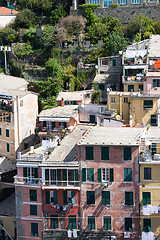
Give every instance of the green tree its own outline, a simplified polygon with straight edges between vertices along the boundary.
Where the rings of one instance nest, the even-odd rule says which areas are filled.
[[[36,27],[29,27],[29,29],[26,29],[25,34],[24,32],[24,37],[26,41],[30,41],[34,39],[34,37],[35,39],[37,35],[36,32]]]
[[[59,22],[61,17],[65,17],[67,14],[63,9],[59,8],[57,9],[55,9],[52,13],[50,19],[51,24],[55,25],[55,24]]]
[[[16,43],[15,45],[14,43],[13,52],[17,59],[21,60],[25,60],[26,57],[33,53],[33,51],[32,46],[28,43]]]
[[[35,25],[36,20],[36,16],[35,13],[28,9],[25,9],[23,10],[19,13],[17,15],[14,22],[13,21],[12,27],[16,29],[24,28],[28,28],[33,25]]]
[[[55,43],[55,28],[52,26],[47,25],[44,30],[43,29],[42,35],[40,40],[43,46],[46,48],[52,47]]]
[[[101,93],[102,95],[101,90],[95,90],[92,94],[91,100],[93,104],[99,104],[101,95]]]
[[[0,38],[3,44],[3,45],[7,45],[12,43],[16,41],[17,39],[17,32],[13,29],[11,27],[7,26],[7,27],[1,29],[0,32]]]
[[[101,5],[91,4],[84,4],[80,6],[82,7],[84,12],[84,16],[86,17],[87,21],[87,26],[89,26],[93,24],[97,21],[98,17],[93,13],[98,6],[99,6]]]

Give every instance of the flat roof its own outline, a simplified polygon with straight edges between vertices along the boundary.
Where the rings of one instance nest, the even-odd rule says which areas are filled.
[[[88,93],[91,93],[91,90],[87,91],[89,90],[85,90],[83,91],[79,91],[69,92],[71,91],[65,92],[59,92],[58,96],[57,97],[57,101],[61,101],[62,97],[64,100],[65,101],[82,101],[84,99],[84,95]]]
[[[55,107],[50,109],[48,109],[41,111],[39,115],[37,116],[42,117],[54,117],[56,118],[61,117],[61,118],[65,117],[70,118],[75,116],[78,112],[78,105],[65,105],[64,107],[60,106]]]
[[[139,144],[140,137],[143,129],[141,128],[120,127],[102,127],[94,126],[96,127],[91,127],[85,134],[79,142],[78,145],[83,145],[90,146],[95,145],[120,146],[124,146],[122,145],[129,146],[138,146]]]

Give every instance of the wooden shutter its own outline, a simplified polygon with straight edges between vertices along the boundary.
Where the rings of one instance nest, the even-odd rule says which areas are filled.
[[[76,229],[76,215],[70,215],[69,218],[69,228],[70,230],[75,229]]]
[[[124,181],[132,181],[132,168],[124,168]]]
[[[104,217],[104,224],[103,229],[106,230],[111,230],[111,217]]]
[[[133,192],[125,192],[125,205],[133,205]]]
[[[67,191],[63,191],[63,204],[66,205],[68,204],[67,199]]]
[[[75,191],[71,191],[72,204],[75,205]]]
[[[45,169],[45,184],[48,185],[49,185],[49,169]]]
[[[23,177],[27,177],[27,167],[23,167]]]
[[[82,182],[86,182],[86,168],[82,168]]]
[[[142,193],[143,197],[143,205],[150,204],[151,204],[151,201],[150,192],[144,192]]]
[[[63,169],[63,186],[67,186],[67,169]]]
[[[38,237],[38,223],[31,223],[31,236],[36,237]]]
[[[78,169],[75,169],[75,186],[79,186],[79,173]]]
[[[90,181],[94,182],[94,168],[90,168]]]
[[[54,193],[54,204],[57,204],[58,203],[57,196],[57,191],[54,191],[53,195]]]
[[[98,170],[98,182],[102,182],[102,169],[100,167]]]
[[[93,160],[94,159],[93,154],[93,147],[87,147],[85,148],[86,150],[86,160]]]
[[[110,168],[110,182],[114,182],[114,169],[112,168]]]
[[[101,160],[109,160],[109,147],[101,147]]]
[[[37,205],[30,205],[30,215],[32,215],[36,216],[37,214]]]
[[[50,228],[53,229],[57,229],[58,227],[58,215],[51,215],[50,224]]]
[[[102,204],[105,205],[110,205],[110,191],[102,191]]]
[[[125,162],[127,160],[131,160],[132,159],[131,152],[131,147],[124,147],[123,150],[124,158]]]
[[[50,191],[46,191],[45,193],[46,197],[46,204],[50,204]]]
[[[57,185],[60,186],[61,184],[61,169],[57,169]]]

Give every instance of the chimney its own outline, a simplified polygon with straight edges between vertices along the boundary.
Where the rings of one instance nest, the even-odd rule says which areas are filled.
[[[11,9],[11,14],[14,14],[13,9]]]
[[[64,107],[64,98],[62,96],[61,101],[61,107]]]

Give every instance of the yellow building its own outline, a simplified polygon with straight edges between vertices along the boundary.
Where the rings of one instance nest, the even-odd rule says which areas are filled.
[[[140,169],[140,220],[141,232],[145,235],[154,233],[154,237],[159,240],[160,236],[160,173],[160,128],[156,127],[151,127],[144,135],[142,139],[141,151],[141,155],[139,159]]]
[[[158,100],[159,96],[158,95],[146,94],[142,94],[138,92],[109,92],[108,95],[108,106],[107,106],[109,110],[113,110],[117,112],[125,122],[125,124],[129,124],[131,126],[138,126],[136,125],[143,126],[149,124],[154,125],[152,126],[157,126],[157,114]]]

